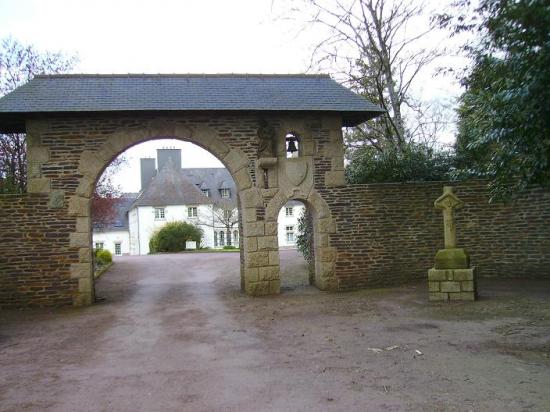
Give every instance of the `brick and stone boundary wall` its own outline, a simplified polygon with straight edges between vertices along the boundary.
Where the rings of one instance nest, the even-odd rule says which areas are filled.
[[[443,248],[443,221],[441,211],[434,208],[433,201],[441,195],[444,182],[422,183],[353,185],[323,190],[319,193],[327,200],[336,224],[337,235],[331,236],[331,246],[336,249],[335,271],[339,289],[383,286],[427,278],[427,269],[433,267],[436,250]],[[453,184],[456,195],[465,202],[465,206],[456,212],[457,221],[458,247],[464,247],[470,253],[472,265],[476,266],[478,276],[487,277],[550,278],[550,192],[539,189],[533,189],[514,201],[507,203],[489,203],[489,195],[485,183],[480,180]]]
[[[70,278],[70,265],[79,261],[78,248],[70,246],[70,233],[75,231],[76,219],[67,216],[63,209],[50,209],[48,196],[39,194],[27,194],[23,195],[0,195],[0,289],[0,308],[49,306],[54,305],[72,305],[79,279]]]

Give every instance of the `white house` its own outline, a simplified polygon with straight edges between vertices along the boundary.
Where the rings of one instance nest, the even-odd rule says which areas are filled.
[[[115,255],[127,254],[134,255],[144,255],[149,253],[149,242],[153,233],[172,221],[184,221],[197,225],[203,232],[202,247],[219,248],[229,245],[239,245],[238,215],[236,201],[236,188],[229,172],[224,168],[181,168],[181,149],[157,149],[158,170],[155,166],[155,158],[141,159],[141,178],[142,190],[137,194],[127,194],[119,206],[119,219],[107,229],[94,228],[93,237],[94,248],[104,248],[109,250]],[[295,247],[298,230],[297,221],[305,206],[299,202],[291,201],[281,209],[279,217],[279,247]]]

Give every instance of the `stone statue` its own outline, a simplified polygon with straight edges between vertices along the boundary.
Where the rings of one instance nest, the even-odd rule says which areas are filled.
[[[258,152],[257,154],[258,158],[270,158],[274,157],[275,150],[274,149],[276,133],[275,129],[264,120],[260,121],[260,126],[257,132],[258,144]]]
[[[442,195],[434,201],[434,206],[443,211],[444,242],[445,248],[437,252],[434,267],[428,271],[429,291],[429,301],[463,300],[475,300],[477,295],[475,276],[475,269],[470,267],[470,262],[468,253],[462,248],[457,248],[455,217],[454,214],[456,209],[462,207],[464,203],[454,194],[452,186],[444,186]]]

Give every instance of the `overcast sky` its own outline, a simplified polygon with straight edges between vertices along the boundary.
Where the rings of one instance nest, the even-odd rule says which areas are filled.
[[[12,36],[22,42],[32,44],[43,50],[58,50],[78,54],[80,62],[75,71],[86,73],[303,73],[308,69],[312,47],[322,34],[319,29],[298,30],[300,25],[281,17],[281,12],[292,0],[92,0],[0,0],[0,37]],[[221,165],[215,158],[196,146],[175,141],[154,141],[130,149],[127,154],[131,165],[119,178],[127,192],[137,190],[139,183],[136,169],[139,157],[154,156],[156,147],[173,146],[183,147],[183,167],[217,166]],[[459,88],[448,79],[432,78],[431,72],[424,74],[416,92],[425,99],[455,97]],[[441,38],[431,38],[430,42],[440,42]]]

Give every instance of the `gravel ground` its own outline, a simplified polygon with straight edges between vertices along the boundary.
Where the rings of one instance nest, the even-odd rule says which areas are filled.
[[[486,280],[479,281],[481,299],[476,303],[428,304],[426,283],[391,288],[341,293],[324,293],[308,285],[305,263],[294,250],[281,251],[283,294],[274,297],[251,298],[239,293],[239,255],[235,253],[181,254],[120,258],[97,283],[96,290],[106,300],[90,307],[0,312],[0,411],[435,411],[550,411],[550,281]]]

